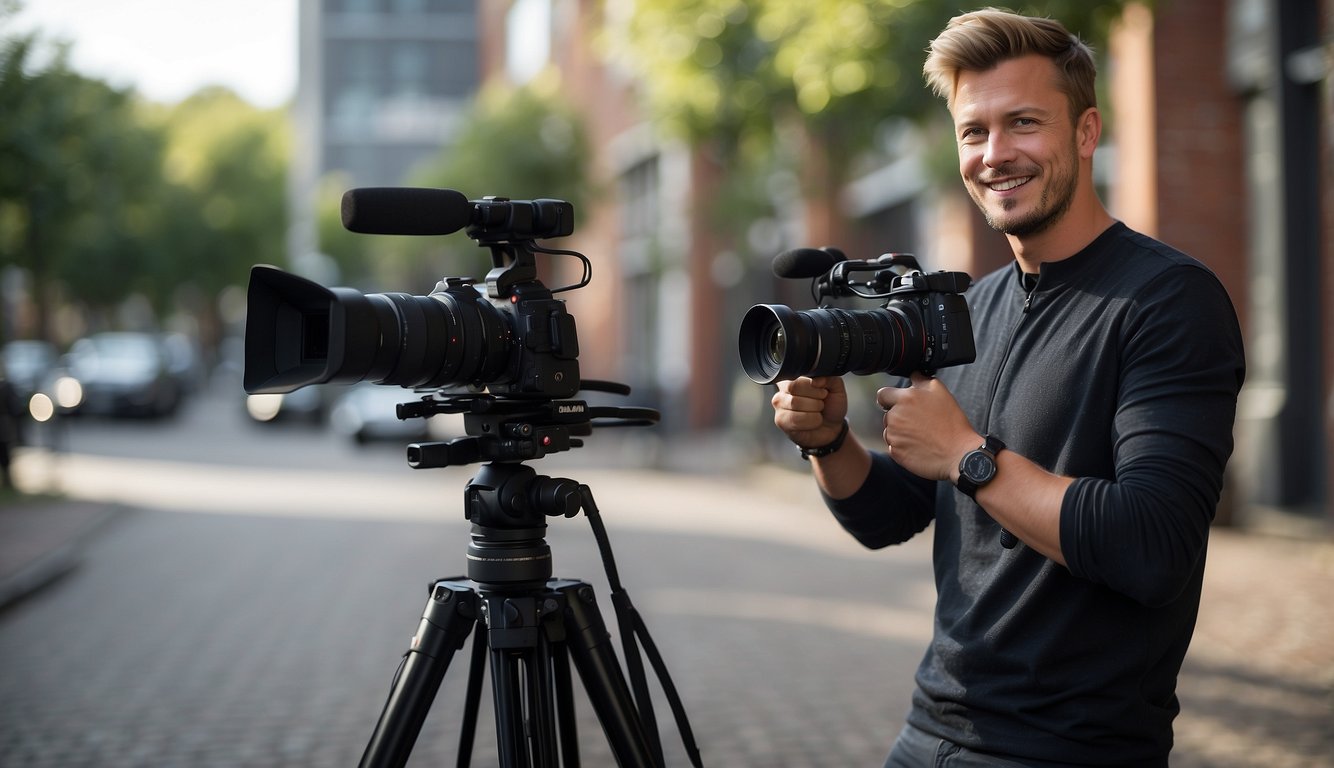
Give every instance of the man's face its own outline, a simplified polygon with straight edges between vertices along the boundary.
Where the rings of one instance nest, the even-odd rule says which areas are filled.
[[[962,177],[968,191],[992,227],[1008,235],[1021,237],[1039,234],[1058,222],[1069,208],[1075,194],[1080,171],[1079,149],[1066,95],[1058,89],[1055,65],[1045,57],[1035,55],[1008,60],[984,72],[963,72],[958,76],[952,107]]]

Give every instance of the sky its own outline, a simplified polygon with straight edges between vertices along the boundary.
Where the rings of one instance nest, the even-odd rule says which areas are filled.
[[[205,85],[220,84],[230,87],[254,105],[266,108],[285,104],[295,91],[297,62],[297,0],[20,0],[23,8],[7,25],[18,31],[42,30],[44,39],[57,38],[72,41],[71,64],[76,71],[120,87],[131,86],[153,101],[178,102]]]

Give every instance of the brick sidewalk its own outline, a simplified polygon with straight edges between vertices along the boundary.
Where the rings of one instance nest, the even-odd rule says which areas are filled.
[[[80,548],[100,527],[126,511],[122,507],[95,502],[36,497],[29,497],[0,504],[0,609],[26,596],[62,575],[76,564]]]
[[[1334,600],[1334,541],[1268,536],[1223,528],[1213,531],[1197,631],[1180,678],[1179,691],[1183,711],[1176,724],[1177,747],[1173,755],[1173,768],[1334,768]],[[77,564],[81,547],[95,541],[94,535],[129,509],[86,501],[34,500],[0,507],[0,609],[52,581]]]
[[[1334,766],[1334,599],[1334,542],[1328,539],[1310,540],[1270,536],[1216,528],[1211,535],[1199,620],[1178,686],[1183,711],[1177,722],[1173,768],[1309,768]]]

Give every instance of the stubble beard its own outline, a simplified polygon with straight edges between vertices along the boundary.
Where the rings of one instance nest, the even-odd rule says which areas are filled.
[[[1006,235],[1017,237],[1033,236],[1049,229],[1067,213],[1072,204],[1078,181],[1077,165],[1071,164],[1069,172],[1058,172],[1053,175],[1051,183],[1044,188],[1035,207],[1026,215],[1016,218],[1005,215],[1021,203],[1016,199],[1006,199],[1001,202],[1001,213],[996,213],[984,203],[984,198],[988,190],[986,185],[977,180],[969,187],[969,191],[990,227]],[[1010,167],[997,168],[996,176],[1027,175]],[[1036,175],[1030,183],[1038,181],[1040,177]],[[1041,171],[1035,168],[1035,174]]]

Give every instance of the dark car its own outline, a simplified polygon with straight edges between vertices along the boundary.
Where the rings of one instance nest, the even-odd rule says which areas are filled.
[[[175,413],[182,400],[181,386],[170,373],[166,352],[156,334],[125,332],[109,332],[96,334],[76,341],[65,358],[65,366],[69,375],[78,381],[82,389],[82,400],[77,412],[98,415],[164,417]]]

